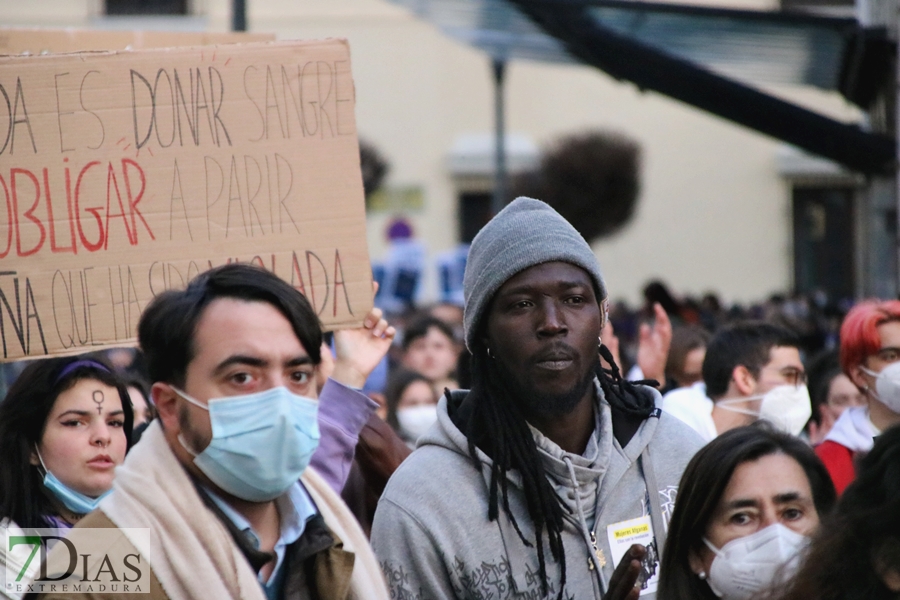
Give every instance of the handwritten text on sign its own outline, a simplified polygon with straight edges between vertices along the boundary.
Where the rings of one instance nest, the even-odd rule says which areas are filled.
[[[141,310],[162,290],[182,286],[202,271],[227,262],[252,262],[272,271],[306,294],[327,326],[357,325],[371,305],[371,276],[366,247],[364,209],[348,48],[344,41],[333,40],[53,56],[0,58],[0,334],[4,359],[92,349],[132,340]]]

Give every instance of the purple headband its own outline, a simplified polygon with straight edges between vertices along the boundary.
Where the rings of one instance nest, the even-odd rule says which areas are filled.
[[[81,367],[88,367],[103,371],[107,373],[111,373],[110,369],[101,363],[90,359],[80,359],[68,364],[60,373],[57,377],[55,383],[59,383],[64,378],[75,370]]]

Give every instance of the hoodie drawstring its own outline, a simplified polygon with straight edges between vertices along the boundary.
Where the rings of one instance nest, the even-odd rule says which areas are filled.
[[[578,524],[587,548],[589,548],[589,570],[596,571],[602,590],[606,587],[603,576],[601,560],[602,554],[597,542],[595,534],[588,528],[581,498],[579,492],[579,486],[572,462],[568,455],[562,458],[568,470],[570,481],[574,489]],[[639,458],[641,470],[643,474],[648,494],[651,521],[654,533],[654,541],[659,540],[666,530],[666,525],[659,497],[659,492],[656,479],[648,449],[646,447]],[[662,556],[662,548],[656,547],[657,560],[661,562]]]
[[[575,499],[577,514],[577,520],[586,545],[589,549],[589,560],[588,562],[589,570],[596,571],[599,580],[601,584],[601,589],[605,589],[605,584],[602,577],[602,566],[600,562],[601,551],[598,547],[595,534],[587,527],[586,519],[579,491],[579,486],[571,459],[567,456],[563,456],[562,460],[566,464],[569,474],[570,480],[575,492]]]
[[[659,544],[659,540],[664,539],[665,534],[667,527],[664,517],[659,496],[659,490],[652,463],[650,459],[648,447],[644,447],[639,459],[641,468],[643,473],[648,495],[651,521],[653,527],[654,539],[656,544],[657,560],[661,565],[663,548]]]

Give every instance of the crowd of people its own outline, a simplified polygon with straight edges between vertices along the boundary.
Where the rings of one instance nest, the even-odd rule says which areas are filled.
[[[38,527],[66,535],[72,528],[121,530],[125,550],[141,555],[150,569],[147,598],[379,598],[441,599],[522,598],[843,600],[900,598],[900,339],[900,300],[834,305],[822,296],[771,299],[754,307],[725,309],[715,297],[676,299],[660,281],[647,285],[640,310],[613,302],[591,247],[558,213],[540,201],[520,197],[495,216],[472,241],[465,272],[463,306],[444,304],[387,318],[375,307],[359,328],[324,334],[311,304],[290,285],[260,268],[232,263],[197,276],[185,289],[163,292],[145,309],[138,328],[138,348],[36,360],[16,370],[0,408],[0,563],[28,576],[4,585],[0,597],[64,598],[74,594],[40,586],[40,565],[8,540]],[[110,598],[121,595],[111,587],[87,597]]]

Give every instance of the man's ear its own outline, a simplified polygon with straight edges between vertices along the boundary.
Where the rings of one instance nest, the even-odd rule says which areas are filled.
[[[482,343],[484,347],[490,356],[491,349],[490,351],[490,342],[489,338],[485,332],[480,338]]]
[[[162,382],[155,382],[151,388],[151,396],[164,429],[176,432],[180,431],[178,416],[178,404],[177,400],[178,396],[170,384]]]
[[[732,381],[739,392],[744,396],[748,396],[753,395],[757,385],[757,380],[745,365],[737,365],[732,372]]]
[[[856,387],[865,395],[869,387],[869,383],[864,372],[862,370],[862,365],[856,365],[850,369],[849,377]]]

